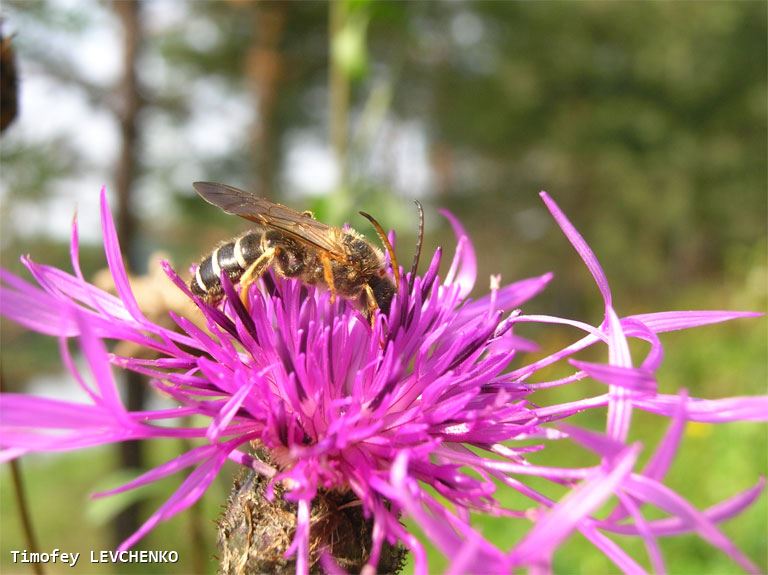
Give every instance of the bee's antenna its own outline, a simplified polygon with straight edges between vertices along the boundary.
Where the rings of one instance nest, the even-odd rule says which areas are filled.
[[[424,232],[424,213],[422,205],[418,200],[414,200],[418,210],[419,218],[418,236],[416,250],[410,272],[409,293],[412,289],[419,263],[422,247]]]
[[[376,231],[378,236],[388,252],[394,275],[395,285],[399,287],[400,283],[400,276],[399,269],[394,250],[382,226],[368,213],[362,211],[358,212],[371,223]]]

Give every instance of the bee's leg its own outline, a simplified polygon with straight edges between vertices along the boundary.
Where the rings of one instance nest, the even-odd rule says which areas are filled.
[[[248,292],[251,285],[260,278],[260,277],[269,267],[272,263],[276,255],[276,247],[269,247],[248,267],[242,275],[239,281],[240,285],[240,298],[247,311],[249,309],[248,298]]]
[[[336,291],[334,282],[333,277],[331,260],[325,253],[321,253],[320,258],[323,268],[323,273],[325,282],[331,294],[331,303],[334,303],[336,298]]]
[[[376,301],[374,293],[369,284],[365,284],[363,289],[365,294],[366,304],[366,314],[372,327],[374,326],[375,320],[375,312],[379,307]]]
[[[379,307],[372,288],[367,284],[365,284],[363,289],[365,294],[366,304],[366,314],[372,329],[375,327],[375,312]],[[384,350],[386,346],[386,338],[389,336],[383,336],[379,341],[380,348]]]

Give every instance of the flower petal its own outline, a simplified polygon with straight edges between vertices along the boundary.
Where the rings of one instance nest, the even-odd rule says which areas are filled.
[[[678,311],[662,312],[633,315],[628,318],[640,321],[656,333],[667,332],[713,324],[736,319],[760,317],[764,314],[755,312],[733,311],[695,310],[691,311]]]
[[[227,452],[219,449],[216,454],[205,461],[196,469],[192,472],[172,496],[158,509],[150,517],[141,527],[118,547],[118,551],[123,551],[130,548],[150,531],[159,523],[168,519],[194,504],[202,495],[215,478],[227,457]]]
[[[587,517],[612,495],[615,490],[626,480],[634,465],[641,447],[637,444],[627,448],[616,460],[611,470],[598,469],[583,483],[574,489],[561,501],[537,521],[531,530],[515,548],[509,557],[517,565],[527,565],[542,558],[546,559],[558,545],[576,529],[581,521]]]
[[[586,265],[595,280],[604,300],[606,307],[612,307],[612,297],[606,276],[594,253],[581,235],[550,196],[546,192],[542,191],[540,196],[561,229]]]
[[[625,482],[624,487],[627,492],[680,518],[696,529],[702,537],[716,547],[720,548],[746,571],[750,573],[758,574],[762,571],[755,565],[726,537],[706,515],[696,509],[673,491],[667,487],[649,478],[639,475],[634,475]]]
[[[585,372],[594,379],[603,383],[624,388],[628,390],[646,394],[651,394],[655,392],[657,387],[656,379],[653,373],[647,369],[594,363],[575,360],[571,360],[568,362]]]
[[[166,477],[212,456],[219,448],[215,445],[203,445],[192,449],[173,459],[144,473],[132,480],[118,487],[90,494],[94,498],[99,498],[116,494],[131,490]]]
[[[444,283],[449,286],[454,284],[459,286],[459,298],[463,300],[472,290],[476,281],[477,271],[477,263],[474,248],[465,230],[457,218],[450,211],[440,208],[439,213],[449,220],[457,239],[457,246],[453,261],[447,274]]]

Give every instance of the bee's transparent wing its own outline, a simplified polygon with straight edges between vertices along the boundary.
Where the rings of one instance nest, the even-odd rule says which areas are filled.
[[[340,235],[336,229],[313,218],[308,214],[299,212],[281,204],[275,203],[249,192],[225,184],[206,182],[195,182],[193,186],[199,195],[208,202],[218,207],[227,213],[237,215],[265,227],[278,229],[300,242],[311,245],[327,252],[336,259],[346,260],[345,252],[338,240]]]

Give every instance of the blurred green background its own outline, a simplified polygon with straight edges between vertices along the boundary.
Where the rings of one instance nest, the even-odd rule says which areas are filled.
[[[182,271],[218,242],[246,227],[198,200],[190,186],[194,180],[219,181],[247,188],[335,223],[347,221],[366,232],[356,211],[363,208],[398,233],[398,253],[407,266],[415,243],[415,197],[426,205],[425,253],[453,243],[452,233],[435,208],[445,207],[457,214],[468,229],[480,257],[477,295],[487,291],[489,274],[501,273],[505,282],[554,270],[556,280],[526,310],[600,323],[602,303],[589,275],[540,202],[538,190],[550,192],[595,250],[609,276],[619,314],[695,308],[766,310],[768,287],[767,5],[764,1],[610,2],[266,2],[114,2],[52,0],[4,2],[3,35],[12,38],[18,75],[19,115],[0,139],[2,159],[0,256],[4,267],[20,272],[19,253],[66,268],[69,220],[77,207],[81,224],[83,268],[89,277],[103,267],[97,205],[99,186],[107,185],[129,263],[138,274],[146,273],[150,255],[162,250]],[[149,514],[180,482],[174,477],[133,498],[91,502],[87,493],[117,484],[136,460],[111,448],[25,459],[21,465],[42,550],[110,549],[129,523]],[[673,394],[683,386],[700,398],[766,393],[768,340],[764,318],[663,336],[667,354],[661,374],[661,391]],[[768,472],[768,432],[764,425],[738,424],[724,426],[690,425],[669,482],[702,509],[745,488]],[[197,508],[158,527],[141,547],[178,550],[181,562],[155,568],[158,573],[215,573],[214,521],[230,485],[224,473]],[[73,386],[62,376],[56,342],[1,323],[3,384],[6,388],[71,397]],[[670,538],[663,543],[670,573],[732,573],[736,565],[694,536]],[[763,569],[768,569],[768,509],[763,495],[757,505],[722,528]],[[10,562],[10,550],[24,548],[7,468],[2,469],[0,571],[26,574],[30,567]],[[617,569],[576,536],[554,558],[557,573],[608,573]],[[638,413],[632,437],[646,443],[646,459],[666,426],[662,419]],[[525,531],[526,523],[486,521],[482,528],[507,549]],[[82,560],[76,569],[50,565],[47,572],[147,573],[146,567],[93,566]],[[184,447],[170,442],[143,450],[139,467],[159,464]],[[574,333],[550,330],[525,332],[549,349],[565,344]],[[547,464],[576,465],[587,460],[583,453],[555,448]],[[537,395],[540,404],[575,398],[576,389]],[[583,419],[583,424],[600,429],[600,413]],[[635,558],[648,565],[640,545],[630,543]]]

